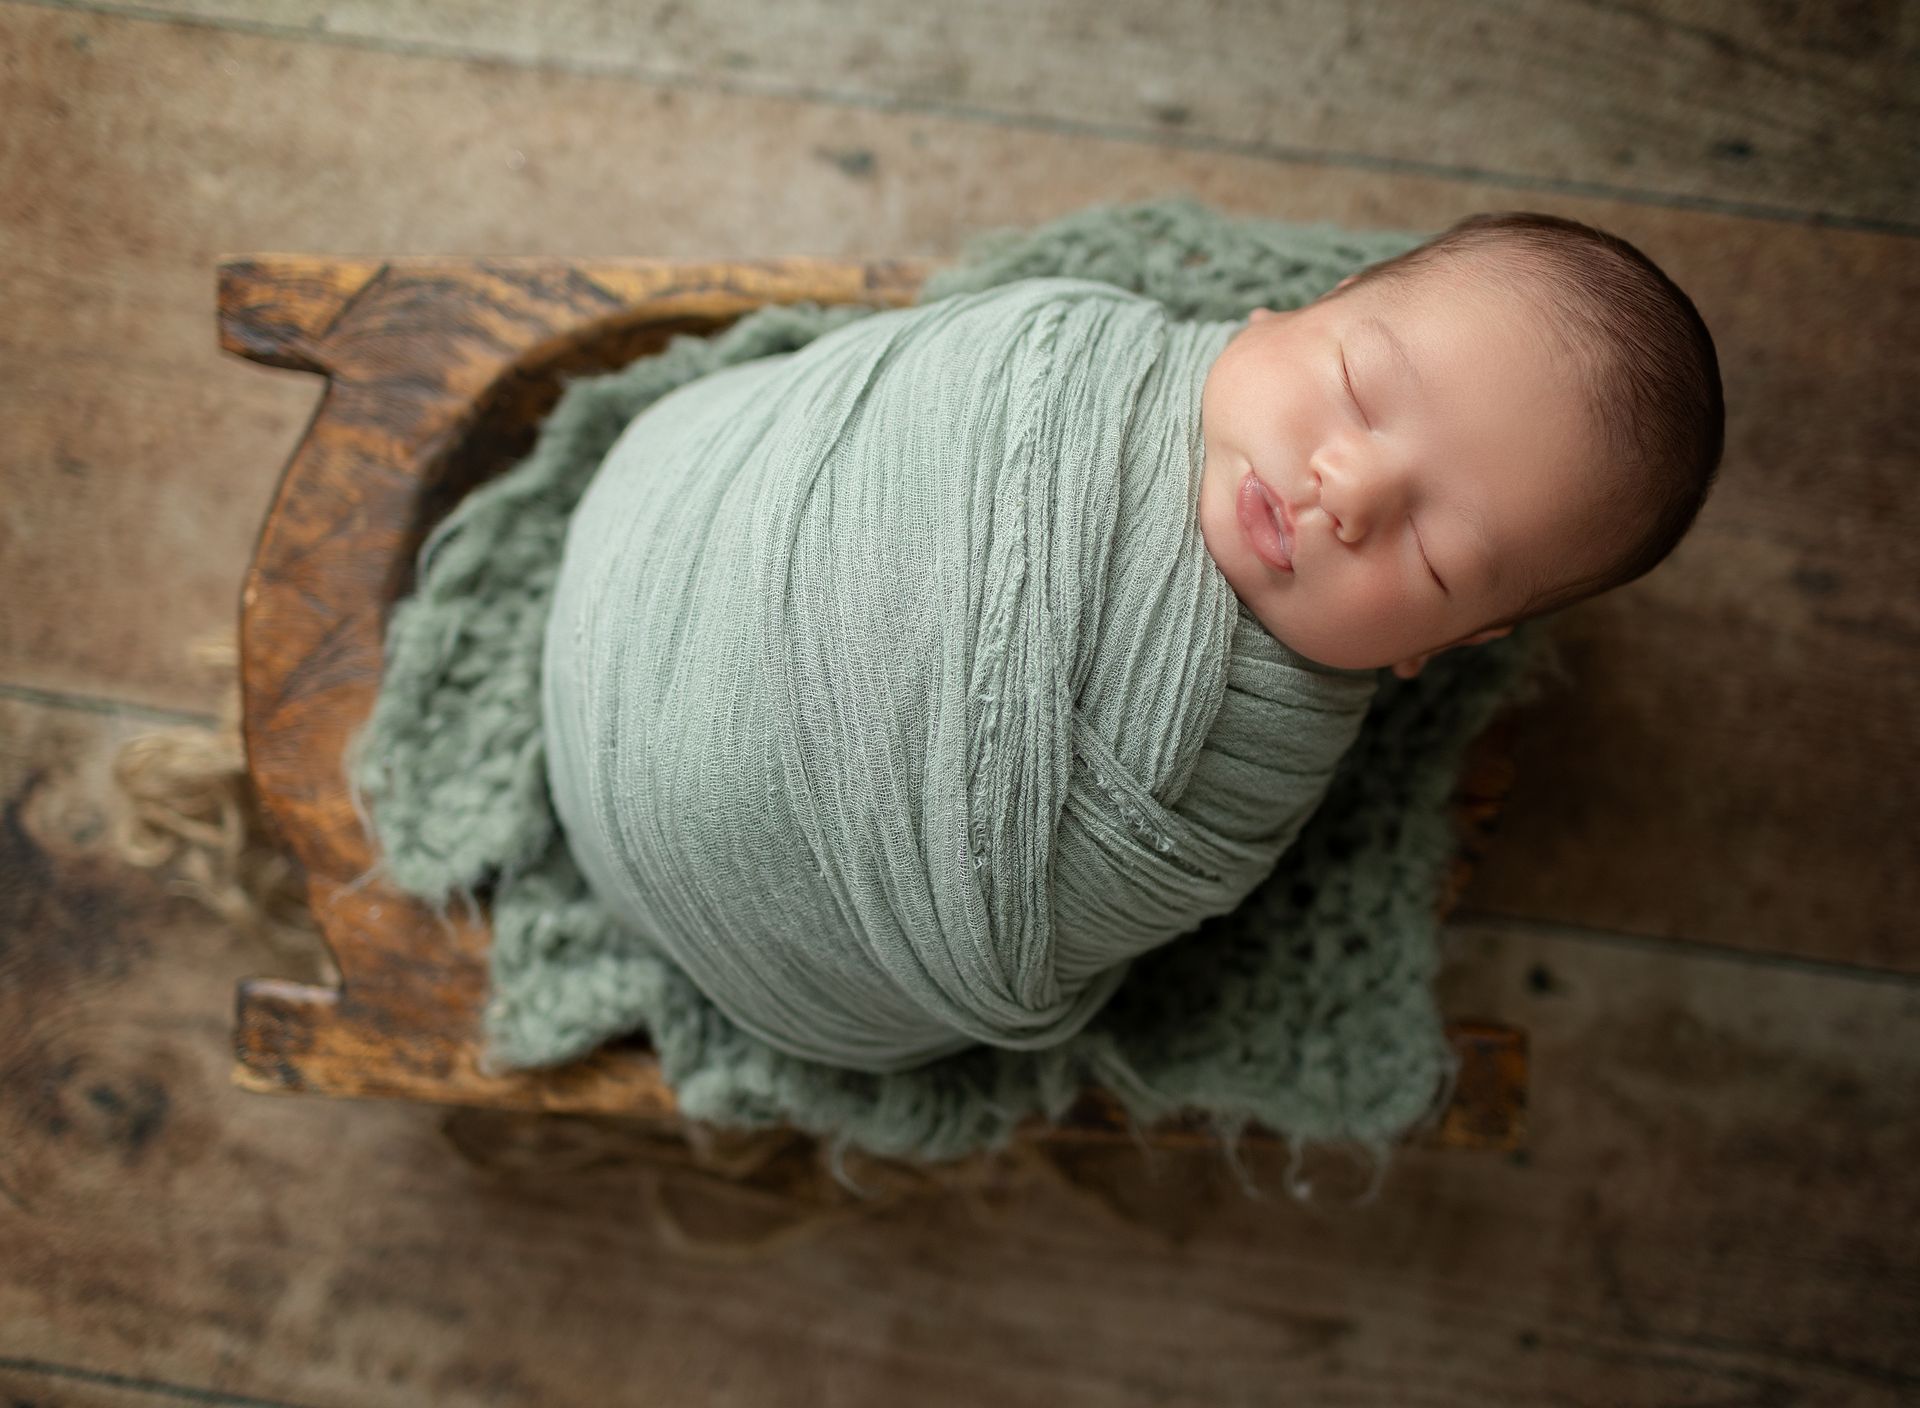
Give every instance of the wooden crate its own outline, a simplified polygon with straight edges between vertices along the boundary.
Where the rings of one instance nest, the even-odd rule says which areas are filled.
[[[343,782],[342,751],[377,697],[386,611],[410,592],[417,549],[432,526],[466,492],[525,457],[567,374],[604,372],[661,349],[675,333],[711,333],[765,302],[908,304],[933,262],[784,259],[730,262],[257,255],[221,260],[217,290],[221,347],[252,361],[324,375],[326,394],[284,473],[242,592],[241,664],[247,763],[266,810],[309,876],[308,900],[342,975],[338,990],[262,979],[238,988],[235,1081],[247,1089],[676,1119],[675,1100],[644,1042],[615,1042],[564,1068],[493,1076],[478,1069],[488,938],[484,922],[438,919],[423,904],[375,881],[349,888],[374,862]],[[1421,1141],[1456,1148],[1514,1149],[1522,1142],[1526,1081],[1525,1034],[1486,1022],[1453,1020],[1447,1030],[1463,1061],[1451,1107]],[[1454,802],[1461,845],[1436,907],[1449,911],[1509,787],[1506,718],[1477,739]],[[1125,1120],[1110,1094],[1089,1090],[1059,1128],[1035,1120],[1024,1133],[1051,1139],[1125,1137]],[[1210,1138],[1199,1118],[1176,1118],[1153,1127],[1152,1142],[1187,1145]]]

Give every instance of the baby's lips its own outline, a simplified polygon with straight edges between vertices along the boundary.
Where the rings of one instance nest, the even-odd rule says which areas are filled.
[[[1289,561],[1290,566],[1295,557],[1296,534],[1294,529],[1292,512],[1286,504],[1260,481]]]
[[[1243,479],[1237,495],[1236,510],[1244,533],[1257,556],[1276,570],[1291,572],[1293,568],[1291,544],[1286,541],[1278,510],[1263,483],[1250,469]]]

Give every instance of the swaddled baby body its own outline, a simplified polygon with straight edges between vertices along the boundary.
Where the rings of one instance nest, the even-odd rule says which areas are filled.
[[[1356,736],[1387,664],[1408,675],[1446,645],[1505,633],[1590,509],[1579,400],[1516,327],[1515,308],[1432,272],[1400,285],[1342,287],[1308,308],[1229,322],[1178,322],[1157,302],[1089,279],[1035,278],[858,319],[797,350],[704,376],[650,405],[611,449],[571,519],[546,637],[541,696],[553,803],[575,861],[604,904],[671,957],[729,1019],[790,1054],[872,1072],[902,1069],[975,1043],[1036,1048],[1065,1041],[1112,995],[1133,957],[1237,906],[1297,836]]]
[[[1130,958],[1236,906],[1296,836],[1363,721],[1378,674],[1307,660],[1259,626],[1208,554],[1196,520],[1204,466],[1199,405],[1207,369],[1241,324],[1176,322],[1157,302],[1096,281],[1049,277],[863,317],[789,353],[734,366],[676,389],[634,419],[598,468],[570,521],[546,637],[542,699],[551,794],[571,852],[603,903],[667,953],[729,1018],[784,1051],[866,1070],[900,1069],[976,1042],[1035,1048],[1068,1038],[1112,995]]]

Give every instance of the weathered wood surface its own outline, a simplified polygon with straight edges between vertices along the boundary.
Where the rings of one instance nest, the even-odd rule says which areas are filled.
[[[1753,4],[1740,0],[1660,0],[1631,6],[1542,4],[1517,8],[1491,0],[1452,0],[1443,8],[1330,0],[1231,0],[1194,12],[1159,0],[1114,0],[1090,6],[975,0],[960,11],[902,0],[702,0],[550,0],[537,8],[503,4],[449,8],[427,0],[153,0],[142,11],[458,58],[476,57],[906,113],[970,117],[1056,130],[1472,180],[1497,171],[1536,190],[1681,195],[1694,203],[1914,229],[1920,225],[1920,113],[1911,82],[1920,35],[1911,5]],[[830,153],[849,174],[864,174],[874,154],[851,142]]]
[[[243,589],[241,663],[249,770],[285,841],[307,870],[310,902],[342,975],[339,990],[268,981],[242,984],[237,1012],[238,1081],[250,1089],[668,1117],[675,1104],[644,1045],[617,1044],[559,1070],[495,1075],[478,1068],[487,947],[484,920],[446,921],[380,880],[363,881],[374,855],[343,782],[346,740],[371,712],[381,676],[383,620],[394,601],[411,590],[411,570],[424,534],[465,493],[526,455],[567,374],[609,370],[661,349],[675,333],[708,334],[767,302],[904,304],[929,271],[927,261],[717,263],[424,259],[379,262],[271,255],[223,260],[218,301],[221,346],[254,361],[327,375],[328,393],[287,467]],[[1452,1103],[1429,1137],[1459,1147],[1517,1148],[1523,1132],[1525,1053],[1523,1036],[1468,1019],[1452,1032],[1463,1066]],[[1510,724],[1484,737],[1457,799],[1456,825],[1465,842],[1435,903],[1443,909],[1459,894],[1510,781]],[[1062,1123],[1069,1137],[1131,1137],[1115,1101],[1095,1090]],[[1185,1118],[1155,1127],[1159,1143],[1204,1140],[1202,1122]]]
[[[959,1202],[922,1199],[738,1266],[678,1256],[651,1229],[645,1166],[593,1158],[587,1122],[381,1102],[260,1100],[230,1087],[225,1047],[234,977],[286,959],[209,922],[197,905],[110,858],[105,762],[144,719],[0,700],[0,1385],[27,1404],[117,1402],[58,1369],[112,1374],[163,1386],[147,1402],[261,1400],[310,1408],[409,1408],[628,1402],[1141,1408],[1151,1404],[1564,1405],[1895,1405],[1920,1393],[1920,1108],[1920,988],[1913,981],[1500,923],[1452,925],[1444,1002],[1531,1031],[1537,1088],[1523,1154],[1404,1149],[1371,1206],[1341,1209],[1362,1180],[1334,1162],[1318,1168],[1335,1205],[1308,1211],[1284,1194],[1285,1150],[1249,1147],[1244,1162],[1263,1198],[1249,1202],[1216,1151],[1053,1145],[1063,1165],[1133,1219],[1122,1224],[1044,1185],[1022,1188],[981,1224]],[[750,1236],[775,1209],[675,1176],[672,1203],[706,1237]],[[460,1148],[505,1151],[476,1166]]]
[[[0,146],[0,186],[11,193],[0,375],[9,428],[0,439],[0,564],[21,589],[0,595],[0,653],[6,685],[211,714],[218,702],[188,662],[187,643],[225,630],[280,466],[319,399],[312,376],[267,374],[221,353],[207,332],[216,258],[237,249],[745,258],[781,253],[951,255],[970,232],[1177,188],[1243,213],[1433,230],[1472,209],[1532,206],[1602,224],[1646,248],[1692,293],[1716,333],[1728,387],[1730,450],[1720,486],[1681,551],[1639,584],[1569,611],[1555,629],[1567,639],[1580,684],[1526,718],[1501,841],[1476,871],[1461,911],[1920,972],[1908,916],[1920,910],[1920,869],[1895,857],[1890,838],[1920,833],[1920,602],[1913,592],[1920,516],[1910,468],[1920,460],[1920,345],[1910,334],[1920,277],[1911,239],[1805,223],[1736,218],[1647,199],[1587,197],[1502,181],[1515,128],[1488,126],[1477,179],[1445,180],[1320,159],[1281,161],[1029,127],[634,82],[70,11],[0,6],[9,123]],[[1616,74],[1622,110],[1664,111],[1670,97],[1655,65]],[[1367,20],[1381,63],[1409,52],[1416,9],[1390,9]],[[1546,45],[1569,19],[1554,5],[1517,22]],[[1727,58],[1719,85],[1778,71],[1759,58]],[[1789,7],[1773,29],[1817,28],[1815,7]],[[346,91],[361,103],[354,121],[319,121]],[[1636,149],[1643,168],[1663,140],[1651,133]],[[832,158],[854,149],[868,158],[850,171]]]

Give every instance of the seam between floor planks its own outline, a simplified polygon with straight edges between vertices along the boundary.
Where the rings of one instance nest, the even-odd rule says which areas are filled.
[[[0,698],[75,712],[149,719],[157,723],[192,725],[213,729],[218,727],[219,719],[213,714],[146,704],[115,697],[49,689],[0,681]]]
[[[215,1405],[219,1408],[303,1408],[291,1401],[240,1394],[99,1370],[29,1359],[0,1356],[0,1372],[14,1372],[151,1394],[199,1404]]]
[[[1460,906],[1447,917],[1447,928],[1466,927],[1493,932],[1524,935],[1576,944],[1592,944],[1651,953],[1671,953],[1696,958],[1723,959],[1762,969],[1797,971],[1814,976],[1862,981],[1877,985],[1920,989],[1920,973],[1865,964],[1824,961],[1798,955],[1734,948],[1704,940],[1578,925],[1564,921]]]

